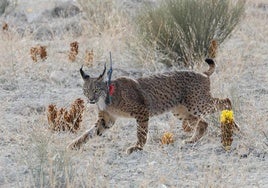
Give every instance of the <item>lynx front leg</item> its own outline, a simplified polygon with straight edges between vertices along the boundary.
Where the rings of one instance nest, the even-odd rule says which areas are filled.
[[[101,136],[104,131],[105,130],[109,128],[115,123],[115,119],[106,112],[102,111],[100,111],[98,115],[98,119],[94,127],[88,130],[79,137],[72,142],[72,143],[67,146],[67,149],[78,149],[90,139],[98,135],[99,136]]]
[[[73,150],[75,149],[79,149],[82,145],[83,144],[84,144],[91,138],[95,137],[97,134],[97,129],[94,125],[94,127],[84,132],[81,136],[76,139],[71,143],[67,146],[67,149]]]
[[[115,118],[110,115],[106,112],[104,111],[100,111],[98,117],[99,117],[97,123],[96,122],[97,131],[97,135],[101,136],[105,130],[106,130],[113,126],[116,120]]]
[[[135,146],[131,147],[127,149],[127,154],[131,154],[133,152],[138,150],[142,150],[144,145],[145,145],[147,139],[148,129],[148,119],[145,121],[141,121],[137,120],[138,124],[137,131],[137,138],[138,140]]]

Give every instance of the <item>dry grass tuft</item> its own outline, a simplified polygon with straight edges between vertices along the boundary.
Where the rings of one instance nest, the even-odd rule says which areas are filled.
[[[94,59],[94,55],[93,48],[92,50],[88,51],[90,50],[86,50],[84,61],[84,64],[89,67],[91,67],[93,64]]]
[[[161,139],[161,142],[163,145],[168,144],[174,143],[173,135],[174,136],[172,133],[168,132],[167,132],[165,133],[164,133]]]
[[[213,39],[210,44],[208,51],[208,57],[211,58],[216,58],[218,48],[218,44],[216,40],[214,39]]]
[[[39,58],[43,61],[47,59],[47,53],[46,48],[48,47],[39,45],[34,47],[33,46],[30,50],[30,53],[31,57],[34,62],[37,62]]]
[[[68,56],[70,61],[73,62],[76,60],[76,56],[78,55],[79,43],[77,41],[73,41],[75,42],[70,43],[70,51]]]
[[[75,100],[71,106],[71,108],[68,112],[68,110],[64,108],[57,109],[56,105],[52,104],[49,105],[47,111],[47,115],[49,127],[50,130],[59,132],[60,131],[69,131],[73,133],[75,133],[80,129],[82,120],[82,116],[85,108],[84,103],[85,102],[81,99],[79,98]]]

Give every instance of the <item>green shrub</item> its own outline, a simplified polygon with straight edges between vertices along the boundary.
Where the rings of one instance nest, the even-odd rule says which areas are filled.
[[[156,44],[158,50],[172,58],[176,63],[183,64],[185,66],[192,66],[194,61],[198,62],[206,56],[208,56],[208,50],[212,40],[216,40],[218,45],[219,45],[228,37],[240,20],[244,12],[245,2],[244,0],[239,0],[235,1],[231,0],[164,0],[156,7],[146,7],[137,20],[142,36],[151,44]]]

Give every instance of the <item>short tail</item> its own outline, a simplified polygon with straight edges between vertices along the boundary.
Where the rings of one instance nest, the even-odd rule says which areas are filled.
[[[208,63],[209,66],[209,69],[203,73],[206,74],[209,78],[210,74],[211,76],[215,70],[215,61],[214,63],[213,59],[208,58],[204,60]]]

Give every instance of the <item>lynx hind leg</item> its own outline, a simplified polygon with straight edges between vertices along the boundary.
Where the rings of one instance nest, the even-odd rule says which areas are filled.
[[[185,141],[185,143],[193,143],[197,141],[201,138],[202,138],[206,131],[208,126],[208,123],[202,119],[202,118],[191,115],[187,118],[189,118],[189,121],[193,124],[191,125],[195,125],[194,133],[190,139]]]
[[[182,127],[185,132],[189,132],[193,131],[193,126],[195,125],[191,124],[193,123],[188,120],[183,120],[182,125]]]
[[[178,106],[172,110],[173,115],[179,119],[179,120],[183,120],[182,125],[183,130],[186,132],[191,132],[194,128],[193,122],[188,120],[190,119],[188,118],[189,114],[190,114],[185,106],[181,105],[180,105]]]
[[[182,123],[183,128],[185,131],[189,131],[194,130],[194,133],[190,140],[184,142],[188,143],[192,143],[198,141],[205,133],[208,126],[208,124],[201,118],[192,114],[188,111],[187,107],[183,106],[184,105],[179,105],[179,106],[172,110],[173,114],[179,118],[179,119],[183,120],[183,125]]]

